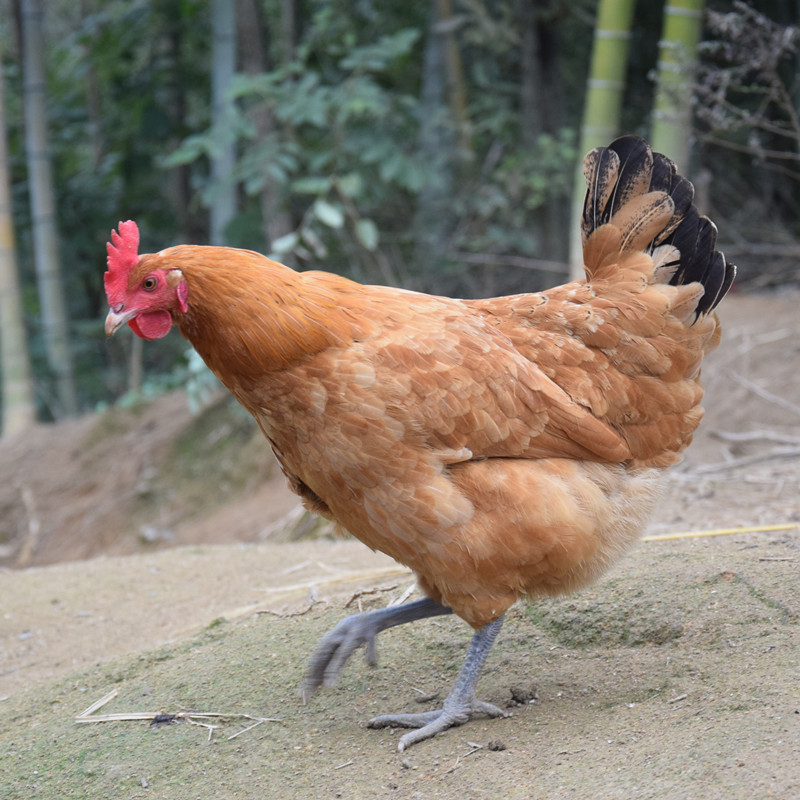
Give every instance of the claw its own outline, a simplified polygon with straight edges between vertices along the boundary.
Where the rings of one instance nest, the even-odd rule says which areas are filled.
[[[370,666],[375,666],[378,662],[376,637],[380,632],[391,627],[427,617],[451,613],[450,609],[426,598],[406,604],[353,615],[342,620],[322,638],[311,657],[301,690],[301,696],[304,704],[320,686],[331,686],[335,684],[339,674],[350,657],[358,647],[365,645],[365,661]]]
[[[366,663],[373,665],[377,662],[376,627],[365,613],[345,618],[323,637],[310,660],[304,683],[304,694],[311,694],[322,685],[329,686],[334,685],[342,668],[355,650],[362,644],[366,646]]]

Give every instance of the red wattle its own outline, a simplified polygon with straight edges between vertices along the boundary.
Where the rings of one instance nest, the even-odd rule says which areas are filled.
[[[153,340],[162,338],[168,334],[173,324],[171,314],[165,310],[148,312],[139,315],[129,321],[129,325],[136,335],[147,340]]]

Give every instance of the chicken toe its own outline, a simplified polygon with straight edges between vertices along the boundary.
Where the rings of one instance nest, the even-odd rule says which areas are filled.
[[[401,752],[411,745],[432,737],[448,728],[460,725],[466,722],[476,714],[482,713],[492,717],[506,716],[505,712],[495,705],[472,698],[468,703],[461,705],[453,704],[452,708],[444,708],[428,712],[382,715],[369,721],[368,728],[395,727],[416,728],[402,736],[397,747]]]

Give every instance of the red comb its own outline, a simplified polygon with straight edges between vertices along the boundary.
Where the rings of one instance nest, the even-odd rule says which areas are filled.
[[[116,296],[125,291],[129,273],[138,262],[139,231],[136,222],[129,220],[118,224],[119,232],[112,230],[111,235],[111,242],[107,243],[107,264],[108,270],[104,275],[104,281],[107,297],[110,304],[114,305],[116,301],[112,301],[112,296]]]

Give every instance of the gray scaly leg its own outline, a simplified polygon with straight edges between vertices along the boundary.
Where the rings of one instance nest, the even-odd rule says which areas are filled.
[[[492,717],[505,716],[504,712],[496,706],[479,700],[475,697],[475,684],[494,641],[502,625],[503,616],[474,633],[463,665],[450,692],[445,700],[442,708],[434,711],[409,714],[392,714],[379,716],[369,721],[368,725],[373,728],[390,727],[409,727],[417,729],[402,736],[397,749],[401,751],[415,743],[434,736],[447,728],[465,723],[476,713],[485,713]]]

